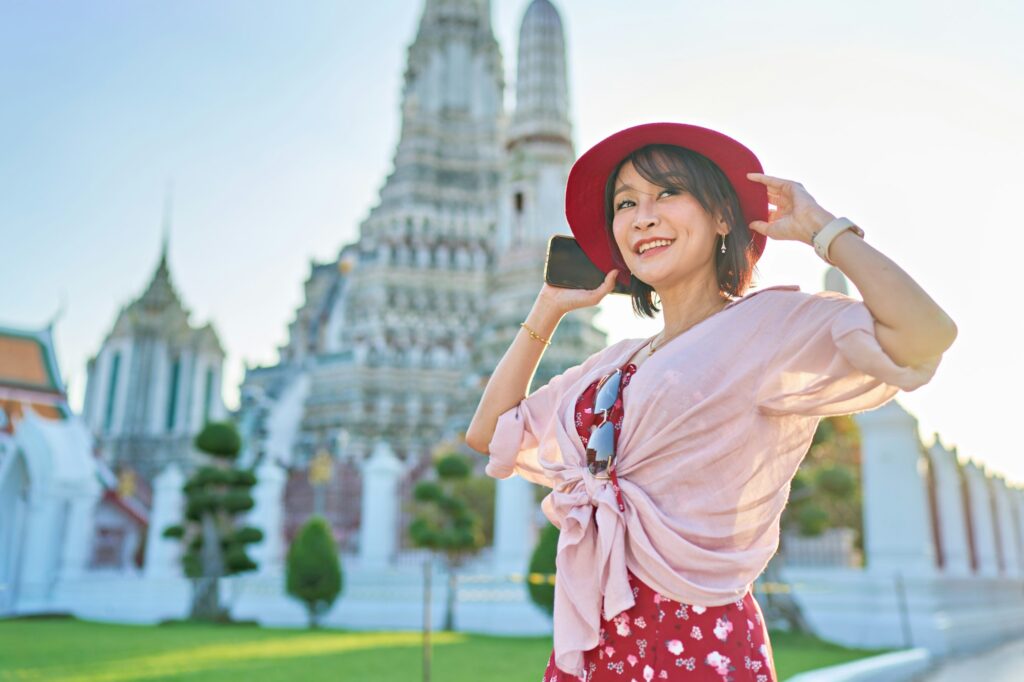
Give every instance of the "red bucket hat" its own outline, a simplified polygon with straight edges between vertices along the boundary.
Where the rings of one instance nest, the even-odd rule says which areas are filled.
[[[620,162],[635,150],[651,144],[668,144],[690,149],[708,158],[722,170],[736,192],[746,225],[755,220],[768,221],[769,213],[766,186],[746,178],[748,172],[763,172],[760,162],[750,150],[732,138],[713,130],[693,125],[674,123],[650,123],[629,128],[613,134],[592,147],[575,162],[569,174],[566,190],[566,216],[574,236],[590,260],[605,273],[619,267],[618,280],[625,285],[629,284],[630,274],[617,246],[607,235],[604,199],[605,188],[609,176]],[[755,263],[763,252],[767,237],[751,230]]]

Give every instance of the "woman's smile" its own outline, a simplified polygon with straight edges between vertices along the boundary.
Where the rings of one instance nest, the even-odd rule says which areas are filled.
[[[638,253],[638,257],[643,260],[653,258],[669,249],[674,242],[674,240],[659,240],[651,245],[644,244],[640,246]]]

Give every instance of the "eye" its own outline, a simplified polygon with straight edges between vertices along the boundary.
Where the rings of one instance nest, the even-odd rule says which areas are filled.
[[[629,199],[624,199],[614,206],[616,211],[617,211],[623,208],[627,208],[635,202]]]
[[[677,189],[673,188],[666,188],[659,193],[659,197],[664,196],[671,196],[679,194],[681,191]]]

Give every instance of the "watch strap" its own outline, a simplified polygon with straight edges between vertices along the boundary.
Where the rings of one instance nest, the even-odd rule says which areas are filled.
[[[831,264],[832,262],[828,257],[829,248],[833,240],[844,231],[849,229],[854,231],[854,233],[863,238],[864,234],[863,230],[856,225],[850,220],[844,217],[838,217],[828,223],[812,235],[812,243],[816,252],[822,259]]]

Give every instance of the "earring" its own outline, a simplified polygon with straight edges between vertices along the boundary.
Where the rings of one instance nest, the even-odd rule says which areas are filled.
[[[723,254],[727,253],[726,252],[725,235],[722,235],[722,242],[720,252]]]

